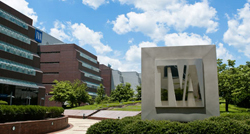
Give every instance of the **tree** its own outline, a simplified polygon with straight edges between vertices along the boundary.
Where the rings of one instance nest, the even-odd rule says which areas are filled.
[[[72,83],[69,81],[60,81],[54,80],[54,83],[56,83],[51,90],[52,90],[53,95],[50,99],[50,101],[54,101],[61,102],[63,106],[65,101],[70,101],[71,103],[71,107],[75,106],[73,105],[75,104],[76,106],[78,102],[79,106],[81,102],[88,102],[90,97],[89,98],[89,94],[86,91],[87,87],[85,83],[81,82],[80,80],[76,80]]]
[[[104,100],[105,98],[105,92],[104,88],[102,84],[100,84],[100,85],[97,89],[97,95],[96,99],[95,99],[98,104]]]
[[[140,85],[136,87],[137,95],[136,93],[136,98],[137,100],[141,100],[141,85]]]
[[[225,99],[225,109],[228,113],[228,107],[229,103],[233,103],[232,102],[233,95],[232,95],[234,88],[235,90],[235,86],[234,84],[235,80],[236,68],[234,67],[235,63],[235,60],[228,60],[228,65],[224,64],[222,64],[222,59],[218,59],[217,61],[218,73],[218,77],[219,93],[221,97]]]
[[[50,99],[50,101],[54,101],[62,103],[62,107],[64,104],[64,102],[68,100],[70,91],[69,91],[71,87],[71,85],[70,81],[60,81],[54,80],[53,82],[56,84],[51,86],[53,87],[52,90],[51,88],[53,95]]]
[[[127,101],[132,97],[133,97],[134,93],[133,88],[132,90],[131,85],[130,83],[126,83],[125,86],[122,82],[121,84],[117,85],[114,91],[111,92],[111,97],[114,101],[118,101],[121,102],[122,100]]]
[[[86,88],[87,90],[87,86],[86,83],[84,83],[79,80],[75,80],[73,84],[72,82],[72,90],[75,92],[76,96],[76,101],[78,104],[79,107],[81,103],[84,102],[90,102],[91,96],[87,93]]]

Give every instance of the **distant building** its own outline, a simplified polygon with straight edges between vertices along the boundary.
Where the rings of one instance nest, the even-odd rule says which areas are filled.
[[[46,88],[45,105],[48,106],[61,106],[61,104],[54,102],[49,101],[49,98],[53,96],[52,95],[48,93],[51,91],[52,86],[55,79],[59,81],[64,80],[68,80],[72,82],[77,79],[78,79],[86,83],[88,87],[87,92],[94,97],[96,96],[97,88],[102,82],[101,74],[100,71],[99,67],[99,63],[96,56],[92,54],[80,47],[74,44],[56,44],[52,45],[40,45],[40,53],[41,59],[40,63],[41,65],[41,69],[43,72],[43,78],[42,82],[45,86]]]
[[[102,64],[101,65],[100,63],[99,68],[101,71],[101,76],[103,79],[103,84],[105,88],[105,92],[109,97],[111,93],[111,83],[112,69],[108,66],[106,66]]]
[[[136,72],[137,71],[123,72],[122,72],[118,70],[114,70],[109,67],[105,65],[102,64],[100,65],[101,75],[103,79],[103,83],[105,87],[106,93],[109,97],[112,90],[114,90],[116,86],[122,83],[124,84],[129,83],[131,84],[131,88],[133,88],[135,94],[137,93],[136,88],[137,86],[141,85],[141,74]]]
[[[6,101],[10,104],[21,105],[44,105],[45,88],[42,84],[42,72],[40,69],[40,58],[37,53],[38,47],[38,41],[41,37],[38,33],[36,36],[36,29],[32,25],[33,20],[12,8],[0,1],[0,100]]]
[[[49,45],[58,44],[62,44],[65,43],[60,40],[56,38],[41,30],[40,30],[42,35],[42,39],[40,43],[37,44],[40,45]]]

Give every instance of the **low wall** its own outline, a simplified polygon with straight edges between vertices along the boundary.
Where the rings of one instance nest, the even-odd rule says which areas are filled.
[[[0,123],[0,133],[3,134],[42,134],[59,130],[67,127],[68,125],[68,116],[63,116],[65,117],[47,119],[45,120],[38,120],[26,121],[14,122]]]

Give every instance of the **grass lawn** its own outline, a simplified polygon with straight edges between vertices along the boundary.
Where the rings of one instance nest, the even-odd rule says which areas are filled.
[[[119,108],[114,106],[120,106],[128,104],[139,103],[142,101],[128,101],[130,102],[125,102],[121,103],[117,102],[104,104],[100,104],[88,105],[77,107],[72,108],[70,109],[77,110],[95,110],[105,108],[112,107],[116,107],[111,110],[123,111],[141,111],[141,104],[139,105],[130,105],[125,107]],[[246,113],[244,112],[250,113],[250,109],[248,108],[243,108],[235,106],[236,105],[229,104],[229,112],[226,112],[225,109],[225,103],[221,103],[220,106],[220,112],[221,114],[226,113]],[[224,100],[220,98],[220,102],[225,102]]]
[[[140,103],[142,101],[136,101],[132,102],[134,101],[128,101],[130,102],[125,102],[121,103],[117,102],[111,103],[101,104],[87,105],[78,107],[70,108],[73,110],[95,110],[105,108],[117,106],[121,106],[123,105],[136,103]]]
[[[122,111],[141,111],[141,104],[139,105],[131,105],[126,107],[120,108],[114,108],[111,110]]]

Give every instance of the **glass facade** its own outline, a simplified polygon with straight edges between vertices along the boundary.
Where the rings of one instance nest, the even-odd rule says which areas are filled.
[[[99,68],[94,67],[82,61],[79,61],[82,63],[82,67],[83,66],[97,72],[99,72]]]
[[[100,85],[90,82],[86,81],[84,81],[87,85],[87,87],[97,89]]]
[[[85,54],[79,51],[81,57],[82,57],[92,62],[97,63],[97,60],[96,60]]]
[[[2,33],[6,35],[21,41],[25,43],[30,44],[30,39],[27,37],[17,32],[2,25],[0,25],[0,33]]]
[[[28,29],[28,25],[24,22],[19,19],[4,11],[0,9],[0,17],[4,18],[5,19],[14,23],[23,28]]]
[[[88,73],[84,71],[81,72],[83,72],[85,77],[86,77],[100,81],[102,80],[102,78],[96,75],[89,73]]]
[[[8,105],[12,104],[13,105],[37,105],[38,101],[38,89],[27,87],[25,87],[13,85],[0,84],[0,100],[2,100],[8,102]]]
[[[97,96],[97,93],[92,92],[88,92],[89,95],[93,96]]]
[[[35,76],[36,75],[36,71],[33,67],[22,64],[7,60],[0,58],[0,68],[3,69],[9,70],[12,71],[26,74]]]
[[[12,53],[12,54],[20,56],[25,58],[30,59],[32,60],[33,58],[33,54],[26,50],[18,47],[16,46],[11,45],[7,43],[0,41],[0,50],[2,50],[6,52]]]

